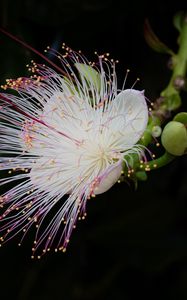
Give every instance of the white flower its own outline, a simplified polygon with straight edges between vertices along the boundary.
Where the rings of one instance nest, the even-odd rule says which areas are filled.
[[[14,182],[13,186],[0,197],[0,203],[3,208],[1,223],[2,241],[10,239],[20,231],[24,232],[23,237],[34,223],[37,229],[33,249],[34,253],[41,245],[44,253],[54,244],[56,251],[59,249],[65,251],[69,238],[78,218],[85,218],[87,198],[105,192],[119,179],[122,169],[122,165],[125,161],[124,156],[130,153],[139,153],[143,151],[137,144],[146,127],[148,118],[148,111],[143,92],[134,89],[118,90],[115,68],[115,63],[107,61],[106,57],[99,57],[98,68],[92,68],[85,64],[85,59],[71,50],[65,57],[59,57],[68,76],[61,76],[47,66],[34,64],[29,69],[37,74],[29,78],[19,78],[15,80],[8,80],[5,89],[9,87],[18,91],[17,95],[0,93],[3,103],[0,107],[0,168],[8,173],[0,182],[1,186]],[[74,67],[69,64],[68,57],[78,70],[80,77],[76,76]]]

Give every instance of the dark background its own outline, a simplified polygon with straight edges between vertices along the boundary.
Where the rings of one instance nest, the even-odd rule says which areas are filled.
[[[103,300],[119,299],[132,300],[141,298],[146,299],[187,299],[187,189],[186,184],[187,174],[186,170],[187,162],[186,157],[181,157],[167,167],[150,173],[148,181],[139,184],[138,189],[134,190],[133,184],[117,184],[108,192],[89,201],[87,206],[88,218],[79,224],[71,239],[68,250],[65,254],[57,253],[49,253],[40,260],[30,260],[31,236],[27,237],[22,247],[18,248],[16,238],[5,245],[0,250],[0,299],[37,300],[51,299],[62,300]],[[144,19],[148,17],[153,27],[160,37],[171,47],[176,48],[177,31],[172,27],[172,17],[178,10],[187,9],[187,1],[169,1],[99,0],[58,0],[44,1],[30,0],[20,1],[0,0],[0,24],[42,52],[48,44],[58,47],[63,42],[76,50],[81,49],[90,59],[94,59],[94,51],[102,52],[110,52],[113,57],[120,60],[119,70],[119,80],[123,78],[126,69],[130,67],[131,71],[127,85],[131,86],[137,76],[142,79],[137,88],[144,89],[147,97],[152,100],[156,99],[169,80],[170,72],[167,68],[168,57],[155,53],[146,45],[143,35],[143,27]],[[37,61],[42,61],[34,55],[0,33],[0,68],[1,84],[7,78],[26,75],[25,65],[32,57]]]

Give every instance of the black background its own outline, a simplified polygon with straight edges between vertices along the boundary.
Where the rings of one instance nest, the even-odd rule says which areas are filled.
[[[89,201],[87,206],[88,218],[84,221],[80,222],[72,236],[68,250],[65,254],[59,253],[49,253],[40,260],[30,260],[33,232],[26,238],[22,248],[17,247],[17,238],[0,248],[0,299],[38,300],[51,299],[62,300],[139,299],[187,299],[187,189],[186,184],[187,174],[186,170],[187,162],[186,157],[181,157],[165,168],[150,173],[148,181],[140,184],[135,192],[133,185],[117,184],[108,192]],[[146,45],[143,35],[143,27],[144,19],[148,17],[154,29],[163,41],[176,50],[177,32],[172,25],[172,17],[178,10],[187,9],[187,1],[142,1],[82,0],[20,1],[0,0],[0,24],[42,52],[48,44],[57,46],[64,42],[75,50],[81,49],[89,59],[93,60],[95,49],[100,53],[110,52],[112,56],[120,61],[118,68],[120,81],[129,67],[132,71],[126,86],[130,87],[138,75],[141,79],[136,88],[144,89],[147,97],[154,101],[169,80],[170,72],[167,68],[168,57],[155,53]],[[0,68],[1,84],[7,78],[26,75],[25,65],[32,57],[37,61],[42,61],[30,52],[6,37],[0,34]],[[187,98],[184,94],[184,102]]]

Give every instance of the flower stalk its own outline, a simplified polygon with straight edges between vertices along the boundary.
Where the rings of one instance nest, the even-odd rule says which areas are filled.
[[[148,171],[155,170],[164,166],[168,164],[174,160],[175,158],[175,156],[170,154],[171,153],[165,152],[162,156],[156,159],[154,159],[150,161],[139,165],[138,171],[143,170]]]
[[[187,16],[184,16],[179,37],[179,48],[178,52],[173,58],[173,62],[174,62],[172,75],[168,85],[161,93],[161,96],[164,97],[163,107],[164,105],[166,110],[173,110],[179,107],[181,103],[179,94],[182,87],[178,86],[177,81],[178,83],[178,79],[185,79],[186,72],[187,66]]]
[[[185,84],[185,79],[187,68],[187,15],[184,14],[180,16],[181,18],[181,22],[180,26],[178,42],[179,46],[177,54],[172,51],[166,51],[166,46],[156,37],[150,27],[147,27],[148,22],[145,27],[149,29],[145,33],[145,37],[148,44],[156,51],[161,52],[156,47],[157,43],[159,47],[163,48],[164,45],[164,51],[162,52],[168,53],[172,55],[173,69],[171,77],[169,82],[167,86],[160,94],[160,96],[157,100],[153,105],[146,130],[138,143],[146,147],[153,143],[153,131],[155,127],[160,126],[167,118],[171,116],[171,112],[177,109],[181,106],[181,101],[180,92],[183,88]],[[148,162],[143,162],[143,164],[139,164],[138,157],[134,156],[129,159],[131,161],[133,160],[132,166],[134,174],[136,175],[137,179],[144,180],[146,179],[144,172],[154,170],[164,166],[168,164],[177,157],[171,154],[166,151],[161,157],[152,160]],[[158,145],[160,143],[156,142]]]

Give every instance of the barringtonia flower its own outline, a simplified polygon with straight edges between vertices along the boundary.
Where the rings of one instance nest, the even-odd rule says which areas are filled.
[[[3,212],[0,218],[1,241],[7,241],[22,230],[24,236],[32,226],[36,225],[36,234],[33,248],[33,252],[42,247],[43,254],[50,249],[53,244],[55,251],[60,250],[65,251],[71,234],[76,225],[77,219],[85,218],[87,201],[90,197],[107,191],[120,177],[122,170],[122,164],[128,166],[126,158],[129,154],[136,153],[142,158],[143,150],[137,143],[145,130],[148,118],[148,109],[143,92],[134,89],[118,90],[115,63],[106,56],[99,56],[97,63],[90,65],[84,57],[68,48],[64,56],[57,54],[63,66],[63,74],[58,74],[52,69],[44,65],[40,65],[33,62],[29,69],[33,73],[31,77],[8,80],[3,89],[9,88],[14,90],[13,94],[4,93],[0,94],[2,102],[0,109],[0,168],[5,172],[0,180],[0,185],[8,190],[1,195],[0,202]]]

